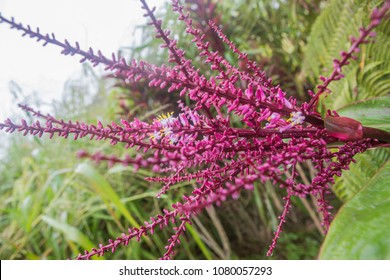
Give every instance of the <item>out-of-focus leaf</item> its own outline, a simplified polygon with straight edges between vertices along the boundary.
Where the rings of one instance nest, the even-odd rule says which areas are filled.
[[[365,187],[342,207],[332,223],[330,229],[321,249],[320,254],[320,259],[390,259],[390,166],[390,161],[387,161],[385,165],[369,181],[365,183]]]
[[[63,232],[64,235],[67,240],[72,241],[83,247],[84,249],[89,250],[95,247],[95,246],[86,235],[85,235],[76,228],[64,222],[59,221],[52,218],[48,216],[42,216],[41,219],[43,221],[57,230]]]
[[[84,163],[77,166],[75,172],[84,176],[88,181],[92,185],[90,185],[97,194],[102,197],[105,202],[114,204],[118,211],[129,221],[131,225],[135,227],[139,227],[138,223],[128,210],[121,200],[119,196],[115,191],[107,180],[95,169],[91,165]]]
[[[187,224],[186,227],[186,229],[191,235],[193,237],[199,248],[202,252],[204,256],[207,260],[211,260],[213,259],[212,254],[210,250],[202,240],[199,233],[195,230],[194,229],[191,225]]]
[[[340,115],[349,117],[360,121],[363,125],[378,128],[390,132],[390,94],[385,96],[355,102],[340,109],[337,111]]]

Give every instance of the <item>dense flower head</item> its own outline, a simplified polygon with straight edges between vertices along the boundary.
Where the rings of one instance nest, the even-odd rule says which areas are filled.
[[[343,78],[342,69],[359,49],[359,45],[367,42],[367,38],[373,36],[372,31],[390,7],[390,0],[374,11],[369,25],[361,30],[359,38],[353,38],[350,50],[341,53],[341,59],[334,60],[334,69],[330,77],[320,77],[323,82],[307,104],[298,105],[296,100],[283,91],[280,85],[274,85],[264,72],[229,40],[212,20],[208,25],[241,61],[245,61],[245,70],[230,64],[220,52],[212,50],[203,30],[193,24],[192,20],[178,0],[172,0],[172,7],[186,27],[186,32],[193,37],[193,41],[212,74],[207,77],[194,67],[192,62],[178,46],[170,31],[163,29],[162,22],[155,17],[154,10],[148,6],[145,0],[141,0],[142,7],[156,31],[156,36],[162,40],[162,47],[168,49],[169,54],[168,61],[172,64],[159,66],[143,61],[126,61],[113,55],[111,59],[91,49],[83,51],[77,42],[73,45],[67,41],[61,42],[51,35],[41,33],[0,15],[0,21],[46,44],[58,45],[65,55],[80,54],[82,63],[87,60],[94,65],[103,64],[119,78],[129,84],[147,80],[149,87],[164,89],[168,92],[178,91],[180,96],[189,98],[192,103],[188,105],[178,101],[178,112],[165,112],[148,124],[135,118],[131,121],[122,120],[105,125],[100,122],[96,124],[59,120],[52,116],[43,114],[26,105],[21,105],[22,109],[43,120],[29,124],[23,120],[18,124],[9,119],[0,124],[0,128],[8,132],[18,131],[24,134],[57,136],[66,138],[71,136],[75,139],[87,137],[91,140],[110,141],[112,145],[123,145],[124,149],[136,148],[141,151],[134,157],[119,158],[113,155],[80,151],[78,156],[100,162],[105,161],[112,165],[117,164],[132,165],[136,168],[148,168],[161,175],[145,179],[162,185],[157,197],[169,191],[172,186],[180,182],[195,180],[196,188],[173,205],[171,210],[164,209],[164,214],[153,217],[139,228],[132,228],[107,244],[78,255],[77,259],[88,259],[95,255],[101,256],[107,251],[114,251],[120,245],[127,245],[129,241],[163,228],[172,223],[177,225],[172,227],[175,232],[169,240],[163,258],[168,259],[173,256],[174,250],[192,217],[210,205],[218,205],[229,198],[237,198],[241,191],[251,191],[255,182],[270,182],[286,190],[285,205],[273,240],[267,255],[272,254],[289,210],[292,206],[291,197],[313,195],[317,198],[318,210],[322,212],[324,231],[328,229],[331,219],[329,203],[324,199],[336,175],[340,176],[353,160],[353,156],[377,144],[383,144],[383,140],[371,139],[359,132],[359,137],[347,138],[357,132],[353,129],[341,138],[334,132],[342,121],[338,116],[331,116],[325,121],[314,108],[320,94],[327,91],[330,82]],[[297,165],[311,161],[317,172],[310,184],[304,184],[298,178]],[[341,141],[348,141],[339,145],[338,149],[330,150],[327,145]],[[330,122],[333,126],[332,131],[327,128]],[[239,118],[239,125],[231,120]]]

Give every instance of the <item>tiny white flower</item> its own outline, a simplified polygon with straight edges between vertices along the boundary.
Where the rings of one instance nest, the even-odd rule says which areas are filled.
[[[162,134],[166,136],[169,136],[173,134],[172,128],[170,127],[163,127],[163,129],[161,131]]]
[[[175,122],[176,118],[173,117],[173,112],[171,112],[169,113],[160,115],[157,119],[160,123],[162,127],[166,127],[171,125]]]
[[[303,124],[304,120],[305,120],[305,116],[303,116],[302,112],[298,111],[299,112],[293,112],[289,115],[292,117],[288,120],[292,125],[298,125]]]
[[[149,138],[155,140],[160,140],[161,138],[161,133],[158,131],[154,131],[154,132],[149,134]]]
[[[176,144],[174,143],[178,142],[178,137],[177,136],[172,134],[172,135],[169,136],[169,140],[171,144]]]

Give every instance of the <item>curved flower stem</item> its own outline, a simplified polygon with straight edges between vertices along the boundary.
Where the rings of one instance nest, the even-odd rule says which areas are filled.
[[[390,133],[386,131],[380,129],[369,127],[363,126],[363,138],[367,138],[376,139],[385,142],[390,143]]]

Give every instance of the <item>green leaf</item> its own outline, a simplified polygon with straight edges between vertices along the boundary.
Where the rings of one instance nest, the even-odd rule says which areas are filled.
[[[338,110],[338,113],[343,116],[349,117],[357,120],[361,122],[364,126],[368,126],[384,130],[390,132],[390,95],[385,95],[387,96],[378,97],[360,101],[355,102],[342,108]]]
[[[358,193],[342,207],[332,223],[321,249],[319,259],[390,259],[390,166],[390,161],[387,161],[385,165],[366,183],[364,188]]]
[[[187,224],[186,226],[186,230],[191,234],[197,244],[199,248],[202,252],[204,256],[207,260],[211,260],[213,259],[212,254],[210,250],[202,240],[200,235],[191,225]]]
[[[95,169],[91,165],[84,163],[77,166],[75,172],[84,176],[88,181],[95,192],[108,204],[112,203],[121,214],[128,220],[131,225],[135,227],[139,227],[138,223],[128,210],[125,205],[121,200],[119,196],[115,191],[108,181]]]
[[[57,230],[58,230],[64,233],[65,238],[69,241],[75,242],[76,243],[85,249],[88,250],[95,247],[95,246],[86,235],[85,235],[76,228],[64,222],[59,221],[45,215],[41,217],[42,222],[43,221]]]
[[[370,181],[383,167],[390,159],[390,149],[386,149],[377,149],[369,150],[364,153],[355,156],[356,163],[350,165],[350,169],[343,172],[342,176],[335,179],[335,183],[333,189],[338,198],[344,201],[348,201],[350,199],[364,187],[368,185]]]
[[[124,216],[131,226],[136,227],[140,226],[133,215],[130,212],[124,203],[111,185],[106,179],[106,178],[90,165],[86,163],[81,163],[83,164],[79,164],[75,170],[75,172],[84,176],[88,181],[93,190],[101,197],[108,207],[109,206],[114,205],[117,210]],[[142,238],[150,247],[154,246],[151,240],[148,236],[143,236]],[[158,243],[157,239],[154,240]]]

